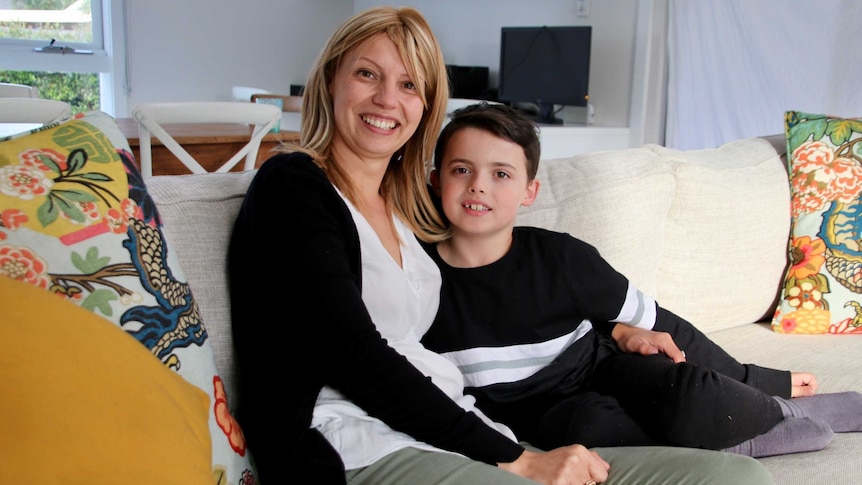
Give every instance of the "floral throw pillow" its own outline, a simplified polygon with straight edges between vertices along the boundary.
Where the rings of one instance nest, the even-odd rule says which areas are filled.
[[[242,432],[231,414],[208,335],[192,293],[169,241],[165,238],[160,217],[135,164],[129,145],[113,118],[103,112],[93,112],[25,133],[0,139],[0,277],[10,277],[33,285],[71,301],[119,326],[145,346],[154,357],[209,395],[209,424],[212,446],[214,483],[247,485],[257,482]],[[27,304],[3,298],[2,307]]]
[[[772,321],[772,330],[782,333],[817,334],[862,334],[862,119],[848,119],[796,111],[785,113],[788,168],[791,193],[792,222],[789,244],[789,264],[781,291],[778,307]]]

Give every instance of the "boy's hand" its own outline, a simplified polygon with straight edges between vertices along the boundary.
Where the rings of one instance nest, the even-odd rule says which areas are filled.
[[[610,465],[597,454],[581,445],[577,444],[558,448],[547,452],[533,452],[526,449],[520,457],[513,462],[497,464],[500,468],[532,480],[546,485],[569,484],[582,484],[587,483],[591,480],[598,484],[604,482],[607,478]]]
[[[619,348],[625,352],[636,353],[643,355],[651,355],[660,353],[664,353],[676,363],[686,362],[686,358],[684,352],[679,349],[670,334],[666,332],[659,332],[633,327],[623,324],[618,323],[614,327],[611,333]]]
[[[813,374],[805,372],[793,372],[791,375],[791,385],[792,383],[791,397],[811,396],[815,394],[817,389],[817,382],[815,377]]]

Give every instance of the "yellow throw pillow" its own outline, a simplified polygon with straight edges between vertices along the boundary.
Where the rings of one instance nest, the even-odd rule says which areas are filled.
[[[0,474],[4,483],[159,484],[213,484],[211,440],[208,422],[209,399],[207,394],[169,369],[122,329],[103,318],[74,304],[59,296],[29,284],[0,275],[0,342],[5,343],[0,358]]]

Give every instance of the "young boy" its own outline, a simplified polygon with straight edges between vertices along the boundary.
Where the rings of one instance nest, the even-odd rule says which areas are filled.
[[[431,184],[451,228],[451,238],[426,248],[443,273],[440,308],[432,326],[421,342],[454,362],[464,373],[466,391],[476,397],[478,406],[491,418],[509,425],[520,438],[545,449],[576,442],[588,447],[635,445],[672,445],[730,451],[756,457],[815,450],[827,446],[834,432],[862,431],[862,393],[813,394],[816,390],[816,378],[808,373],[792,373],[738,362],[686,321],[664,309],[615,270],[590,245],[567,234],[514,225],[519,207],[532,205],[538,193],[539,140],[536,125],[507,106],[482,103],[457,110],[437,141]]]

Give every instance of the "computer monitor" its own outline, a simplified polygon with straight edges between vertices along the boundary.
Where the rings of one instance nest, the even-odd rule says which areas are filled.
[[[539,113],[534,118],[537,123],[562,124],[562,120],[556,117],[555,105],[572,106],[587,106],[589,98],[588,88],[591,41],[591,26],[542,26],[538,27],[502,27],[498,95],[500,101],[515,103],[535,103],[539,108]]]

